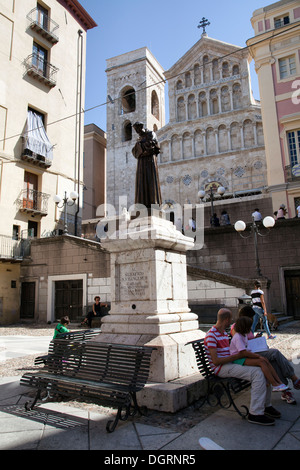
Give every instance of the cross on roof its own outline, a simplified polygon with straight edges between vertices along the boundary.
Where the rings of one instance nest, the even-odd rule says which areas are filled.
[[[210,22],[204,17],[203,17],[198,26],[198,28],[203,28],[203,33],[201,34],[206,34],[206,32],[205,28],[210,25]]]

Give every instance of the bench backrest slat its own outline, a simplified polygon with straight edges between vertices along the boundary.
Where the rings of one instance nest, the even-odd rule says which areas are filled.
[[[132,385],[134,387],[139,389],[144,386],[148,378],[150,366],[151,355],[153,348],[144,346],[138,347],[103,343],[90,341],[84,343],[73,341],[57,340],[53,340],[50,357],[47,363],[47,371],[68,377],[75,377],[79,379],[83,379],[124,386]]]
[[[207,356],[207,355],[204,344],[204,340],[203,338],[198,340],[187,343],[187,344],[191,344],[194,350],[196,358],[196,362],[198,367],[199,372],[206,378],[208,378],[215,375],[211,368],[209,360]]]
[[[100,330],[95,330],[91,329],[89,330],[71,330],[67,333],[64,333],[57,335],[56,339],[79,340],[77,341],[87,340],[91,338],[100,334]]]

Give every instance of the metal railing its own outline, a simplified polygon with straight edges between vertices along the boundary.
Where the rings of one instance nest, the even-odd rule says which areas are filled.
[[[0,235],[0,259],[15,260],[22,260],[26,256],[30,255],[30,239],[19,239],[17,240],[5,235]]]
[[[48,39],[54,44],[58,42],[59,40],[57,33],[58,33],[59,25],[54,21],[50,17],[44,13],[41,13],[40,8],[36,7],[29,12],[26,17],[29,22],[29,27],[36,30]]]
[[[22,190],[17,201],[17,206],[20,211],[37,213],[41,215],[47,215],[48,211],[48,200],[50,195],[31,189]]]
[[[38,53],[34,52],[27,57],[24,61],[25,68],[28,75],[31,75],[41,81],[50,86],[56,86],[56,77],[58,68],[51,64],[40,56]]]

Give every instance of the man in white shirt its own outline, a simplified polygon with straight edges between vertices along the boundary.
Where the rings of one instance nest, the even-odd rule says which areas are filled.
[[[253,211],[252,216],[255,222],[261,221],[262,220],[262,216],[261,213],[260,213],[258,208],[256,208],[254,212]]]

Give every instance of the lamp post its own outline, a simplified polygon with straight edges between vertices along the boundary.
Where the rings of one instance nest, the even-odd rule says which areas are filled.
[[[214,213],[214,193],[212,185],[208,193],[210,194],[211,210],[211,220],[212,220]],[[217,193],[222,197],[225,193],[226,190],[225,189],[223,186],[219,186],[217,190]],[[198,193],[198,196],[202,202],[206,195],[206,193],[204,190],[200,190]]]
[[[267,235],[270,233],[270,229],[274,226],[275,222],[274,218],[270,216],[264,217],[263,223],[264,227],[268,229],[268,232],[264,234],[259,232],[259,228],[254,219],[252,220],[251,229],[249,236],[243,236],[242,233],[246,228],[246,223],[240,220],[236,222],[234,226],[235,230],[239,233],[242,238],[250,238],[253,233],[254,238],[255,258],[257,275],[260,277],[262,276],[258,252],[258,235],[262,237]]]
[[[66,234],[68,233],[67,218],[67,206],[73,206],[78,198],[78,194],[75,190],[70,193],[70,199],[68,198],[67,193],[65,190],[65,195],[63,199],[58,195],[55,195],[53,199],[55,203],[58,208],[64,208],[64,233]]]

